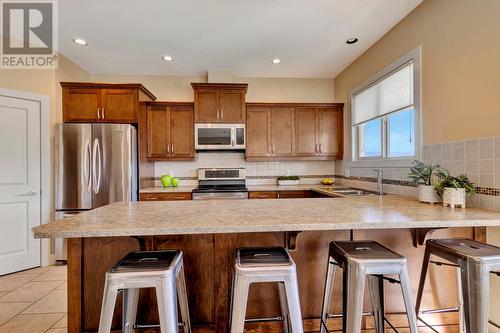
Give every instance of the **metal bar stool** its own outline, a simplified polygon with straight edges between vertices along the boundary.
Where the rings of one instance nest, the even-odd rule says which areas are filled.
[[[284,321],[284,331],[288,333],[291,326],[291,333],[303,333],[302,320],[296,271],[296,267],[294,262],[287,251],[281,247],[271,247],[267,248],[241,248],[237,250],[236,256],[235,273],[233,277],[233,285],[231,305],[231,312],[230,333],[242,333],[244,329],[246,309],[248,296],[249,286],[252,283],[267,282],[275,282],[279,283],[279,290],[281,310]]]
[[[110,333],[114,310],[118,291],[123,291],[123,307],[122,330],[126,333],[132,333],[135,324],[140,288],[155,288],[157,299],[161,333],[178,333],[178,327],[177,300],[179,305],[185,333],[191,332],[184,272],[182,252],[175,250],[167,250],[165,251],[139,251],[129,253],[122,259],[107,273],[99,325],[99,333]]]
[[[417,333],[417,320],[413,308],[412,296],[406,258],[394,252],[374,241],[332,241],[329,246],[329,255],[327,273],[324,292],[321,319],[321,333],[329,332],[326,325],[329,316],[328,311],[332,295],[335,270],[337,266],[343,269],[343,333],[359,333],[361,329],[361,324],[365,279],[367,277],[369,286],[376,333],[383,333],[385,324],[383,283],[384,279],[400,284],[406,309],[411,333]],[[385,275],[395,275],[399,275],[400,281],[383,276]]]
[[[462,289],[459,301],[464,303],[460,304],[461,312],[465,320],[465,326],[466,332],[488,332],[489,298],[489,274],[496,270],[500,269],[500,248],[495,246],[478,242],[473,240],[462,238],[454,238],[452,239],[434,239],[426,241],[426,246],[416,303],[416,313],[419,314],[422,297],[429,263],[431,255],[435,255],[456,265],[459,269],[460,278],[458,287]]]

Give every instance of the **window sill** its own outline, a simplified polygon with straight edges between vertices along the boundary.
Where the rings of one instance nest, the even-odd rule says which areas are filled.
[[[344,162],[344,166],[348,168],[352,167],[353,168],[408,168],[413,160],[418,159],[418,157],[414,157],[404,158],[382,159],[368,159],[354,160],[350,161],[346,160]]]

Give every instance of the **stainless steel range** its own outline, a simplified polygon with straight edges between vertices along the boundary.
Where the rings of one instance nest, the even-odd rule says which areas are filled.
[[[248,199],[248,190],[246,187],[245,168],[200,168],[198,171],[199,186],[192,191],[192,196],[193,200],[233,199]]]

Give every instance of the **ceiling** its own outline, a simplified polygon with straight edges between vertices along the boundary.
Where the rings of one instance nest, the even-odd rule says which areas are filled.
[[[100,74],[141,74],[198,76],[210,71],[232,71],[236,77],[296,77],[333,78],[381,37],[418,5],[423,0],[196,0],[150,0],[146,1],[128,0],[59,0],[59,51],[91,73]],[[72,39],[80,37],[89,43],[84,47],[73,44]],[[345,40],[356,36],[360,42],[347,46]],[[167,54],[175,58],[171,63],[163,61],[162,56]],[[270,62],[275,56],[283,61],[276,66]]]

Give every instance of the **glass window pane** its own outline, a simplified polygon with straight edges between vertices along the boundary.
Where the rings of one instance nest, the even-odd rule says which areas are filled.
[[[358,141],[359,157],[382,157],[382,143],[381,130],[382,122],[381,117],[367,122],[357,126],[358,128]]]
[[[389,157],[405,157],[414,156],[415,150],[414,112],[413,108],[407,108],[407,109],[393,113],[388,116]]]

